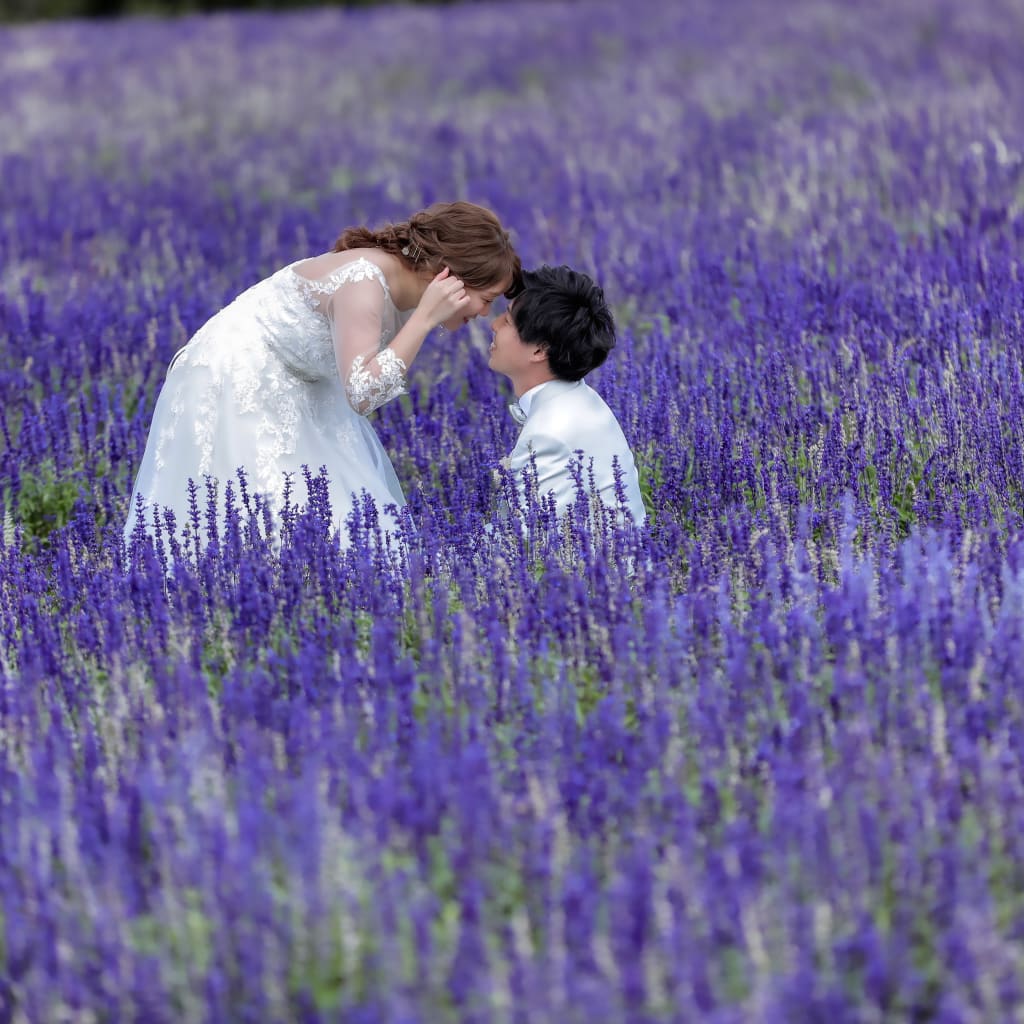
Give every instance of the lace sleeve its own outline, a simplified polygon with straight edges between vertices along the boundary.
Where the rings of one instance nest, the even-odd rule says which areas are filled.
[[[365,276],[347,275],[334,292],[328,305],[338,371],[350,403],[358,413],[365,415],[406,391],[406,363],[389,348],[382,348],[384,303],[387,297],[386,284],[376,276],[381,273],[375,266],[376,275],[368,271]]]
[[[368,366],[363,355],[356,356],[352,363],[346,384],[348,399],[354,409],[364,415],[405,392],[407,388],[407,367],[404,361],[389,348],[384,348],[374,356]]]

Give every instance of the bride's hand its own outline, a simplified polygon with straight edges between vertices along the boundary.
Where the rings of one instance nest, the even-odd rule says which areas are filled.
[[[467,292],[464,283],[457,277],[450,273],[449,268],[445,267],[433,279],[427,287],[418,305],[418,309],[425,317],[432,328],[436,327],[463,311],[471,303],[471,298]]]

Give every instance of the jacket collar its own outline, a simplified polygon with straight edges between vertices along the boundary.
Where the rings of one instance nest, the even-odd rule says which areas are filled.
[[[581,386],[584,381],[565,381],[557,379],[553,379],[531,388],[520,397],[519,403],[524,412],[528,416],[536,409],[566,393]]]

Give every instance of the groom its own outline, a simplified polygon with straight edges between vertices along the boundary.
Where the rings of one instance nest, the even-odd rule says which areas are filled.
[[[522,286],[505,311],[493,321],[489,366],[510,379],[518,401],[509,408],[523,429],[507,463],[522,497],[525,470],[530,480],[535,465],[538,498],[545,499],[553,493],[558,514],[566,512],[577,501],[578,489],[571,466],[574,461],[588,490],[591,483],[601,503],[612,511],[622,508],[638,526],[645,518],[635,460],[615,416],[600,396],[583,381],[585,375],[603,363],[616,342],[613,318],[601,290],[589,276],[566,267],[545,266],[522,273]]]

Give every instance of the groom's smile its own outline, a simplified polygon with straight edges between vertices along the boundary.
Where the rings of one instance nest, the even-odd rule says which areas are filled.
[[[512,315],[512,304],[491,322],[492,340],[489,350],[489,368],[509,378],[517,395],[533,384],[540,364],[547,364],[546,355],[542,346],[524,342],[519,334]]]
[[[508,360],[500,358],[510,354],[521,344],[509,308],[491,322],[492,341],[489,348],[490,355],[489,362],[491,368],[500,372],[504,372],[504,364]]]

